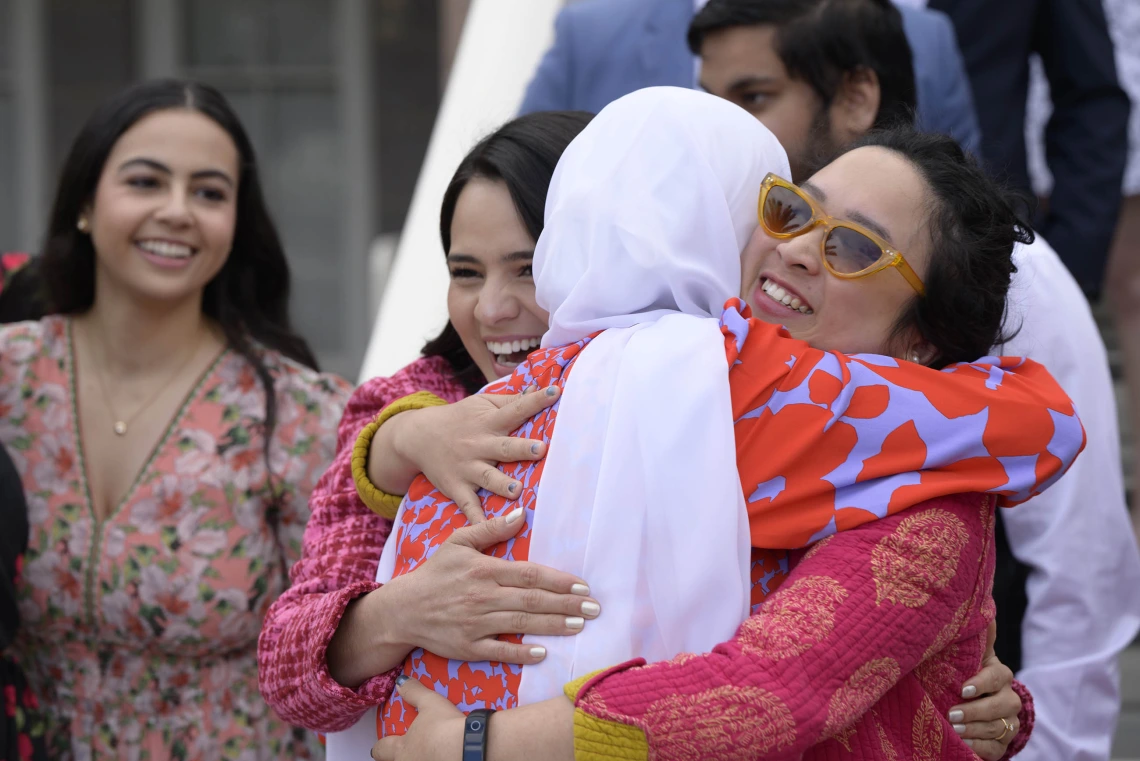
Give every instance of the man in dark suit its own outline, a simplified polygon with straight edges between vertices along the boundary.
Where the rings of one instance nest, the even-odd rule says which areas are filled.
[[[982,134],[981,154],[992,171],[1028,191],[1030,187],[1026,157],[1025,120],[1030,54],[1040,54],[1049,83],[1054,110],[1045,132],[1046,156],[1055,184],[1047,209],[1042,209],[1035,228],[1048,239],[1089,296],[1100,293],[1107,255],[1120,209],[1122,179],[1126,161],[1129,99],[1118,83],[1112,44],[1101,0],[930,0],[929,7],[947,13],[955,26],[977,105]]]

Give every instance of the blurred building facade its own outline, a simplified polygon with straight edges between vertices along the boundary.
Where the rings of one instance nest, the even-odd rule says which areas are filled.
[[[326,368],[354,379],[372,326],[370,253],[374,241],[399,233],[421,164],[469,0],[0,0],[0,250],[38,250],[59,167],[75,134],[97,104],[132,81],[159,76],[189,77],[214,85],[227,95],[249,130],[259,156],[270,206],[284,239],[294,277],[293,317]]]

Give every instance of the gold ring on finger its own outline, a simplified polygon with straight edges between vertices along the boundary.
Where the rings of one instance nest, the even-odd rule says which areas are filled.
[[[1000,735],[995,738],[996,741],[1002,741],[1008,734],[1012,732],[1014,728],[1012,723],[1002,716],[1000,719],[1004,726],[1004,730]]]

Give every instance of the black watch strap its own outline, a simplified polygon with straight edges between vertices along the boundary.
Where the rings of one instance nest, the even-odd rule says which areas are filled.
[[[467,715],[464,728],[462,761],[485,761],[488,735],[487,733],[490,716],[494,713],[494,709],[477,709]]]

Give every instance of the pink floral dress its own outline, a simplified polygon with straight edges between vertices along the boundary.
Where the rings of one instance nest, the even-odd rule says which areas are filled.
[[[69,320],[51,316],[38,322],[17,324],[0,329],[0,437],[20,472],[28,499],[30,538],[20,603],[23,628],[15,649],[46,711],[53,759],[290,759],[308,757],[311,737],[286,725],[270,711],[258,692],[256,644],[268,605],[287,587],[287,568],[299,557],[309,494],[334,456],[337,423],[352,388],[340,378],[311,371],[269,350],[264,356],[277,388],[278,420],[270,451],[274,482],[283,495],[271,509],[261,430],[265,395],[248,362],[231,351],[222,352],[189,395],[127,495],[104,521],[95,520],[87,485],[77,424],[74,360]]]

